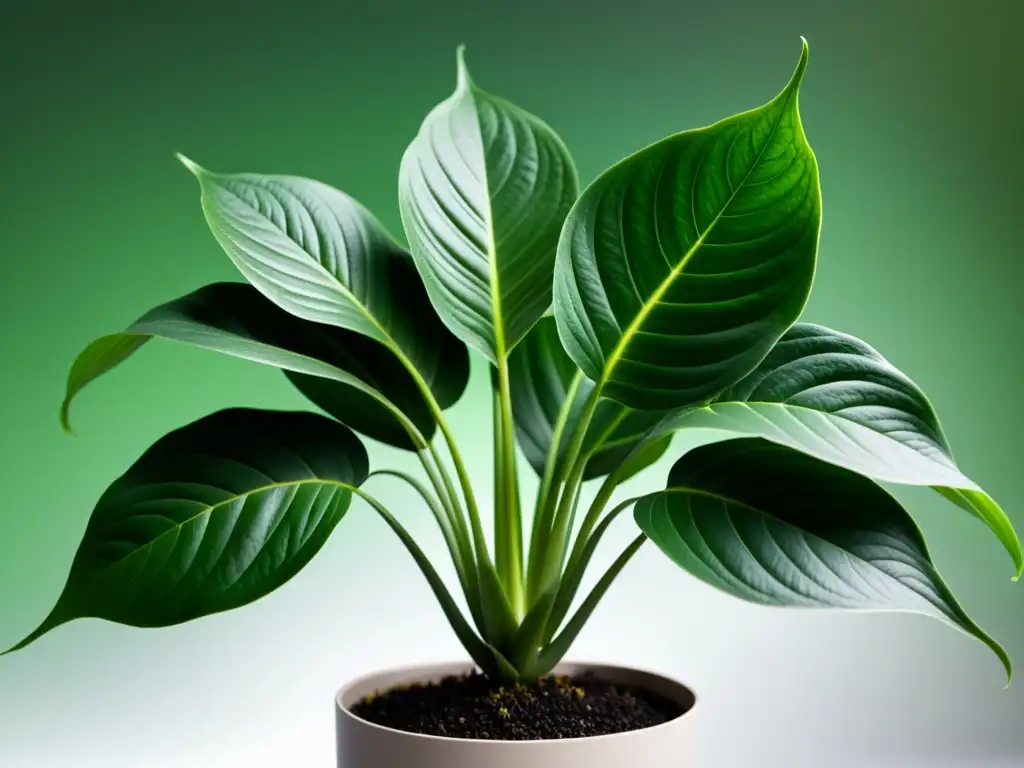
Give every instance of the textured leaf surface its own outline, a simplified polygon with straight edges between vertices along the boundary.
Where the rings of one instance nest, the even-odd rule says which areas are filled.
[[[279,306],[300,318],[361,333],[392,348],[413,369],[422,374],[432,370],[438,356],[437,345],[446,344],[446,330],[432,311],[410,256],[391,237],[373,215],[352,198],[325,184],[301,177],[248,174],[221,174],[210,172],[183,158],[200,183],[203,209],[213,235],[248,281]]]
[[[550,126],[515,105],[484,92],[471,81],[460,51],[457,91],[429,114],[403,158],[400,173],[400,203],[407,239],[432,301],[446,323],[459,337],[495,362],[513,348],[550,306],[555,252],[562,223],[579,190],[576,173],[568,151]]]
[[[755,371],[719,397],[719,401],[668,418],[658,429],[663,431],[689,427],[715,429],[740,435],[759,436],[880,481],[932,487],[987,523],[1011,555],[1019,576],[1022,562],[1021,545],[1008,518],[999,505],[958,469],[931,404],[918,386],[862,340],[821,326],[803,323],[793,326]]]
[[[365,480],[369,471],[366,451],[352,432],[338,422],[313,414],[234,409],[207,416],[160,439],[102,495],[90,519],[63,593],[50,616],[19,648],[61,624],[77,618],[94,617],[140,627],[166,626],[245,605],[273,591],[294,576],[320,549],[349,506],[352,490]]]
[[[87,383],[119,364],[152,337],[168,339],[281,368],[316,405],[369,437],[406,449],[415,446],[401,422],[407,417],[429,441],[437,424],[410,374],[386,347],[360,334],[303,320],[279,308],[249,284],[219,282],[151,310],[121,333],[99,338],[81,353],[71,369],[63,414],[65,424],[71,400]],[[442,329],[436,343],[429,348],[434,358],[421,357],[424,377],[443,408],[456,402],[468,383],[469,368],[466,347]]]
[[[562,348],[553,317],[543,317],[509,357],[509,367],[514,420],[519,444],[534,470],[542,476],[557,420],[578,369]],[[611,473],[624,461],[647,431],[660,421],[662,413],[632,411],[613,401],[603,400],[598,405],[583,447],[584,452],[594,451],[585,469],[584,479],[596,478]],[[579,386],[560,445],[559,462],[563,460],[584,404],[595,385],[585,378]],[[639,471],[660,456],[649,452],[647,464],[639,464],[633,472]]]
[[[666,490],[640,499],[634,510],[641,529],[677,564],[707,583],[744,600],[774,606],[908,611],[933,617],[980,639],[998,655],[1010,677],[1011,663],[1004,650],[969,618],[934,568],[920,530],[898,502],[870,479],[770,441],[755,438],[727,441],[700,447],[681,458],[671,472]]]
[[[797,94],[807,61],[807,48],[789,85],[768,104],[701,129],[676,134],[638,152],[605,172],[583,192],[567,219],[558,247],[553,308],[561,338],[569,355],[606,396],[635,409],[664,410],[707,401],[751,371],[799,315],[812,285],[821,219],[821,202],[816,160],[806,140],[798,115]]]

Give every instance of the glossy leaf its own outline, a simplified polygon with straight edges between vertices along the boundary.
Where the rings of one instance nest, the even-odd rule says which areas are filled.
[[[208,171],[182,157],[201,185],[203,210],[213,235],[248,281],[272,301],[295,316],[318,323],[337,326],[372,338],[390,347],[410,370],[423,377],[435,369],[439,345],[450,346],[446,330],[431,308],[410,256],[396,243],[372,214],[349,196],[322,183],[300,177],[251,174],[219,174]]]
[[[585,190],[568,216],[558,247],[553,306],[560,337],[570,356],[607,397],[638,410],[667,410],[709,400],[752,370],[799,315],[809,293],[815,266],[821,219],[821,204],[817,164],[800,123],[797,94],[807,63],[806,44],[795,74],[784,90],[766,105],[703,128],[676,134],[639,151],[606,171]]]
[[[411,376],[386,347],[364,336],[343,329],[302,320],[279,308],[249,284],[217,283],[150,310],[122,333],[104,337],[90,344],[77,358],[70,373],[62,417],[67,426],[68,408],[76,393],[92,380],[119,364],[152,337],[173,340],[281,368],[315,404],[369,437],[403,448],[415,448],[415,443],[403,425],[412,423],[428,441],[435,431],[435,420]],[[443,408],[457,401],[469,380],[468,355],[463,344],[443,331],[433,346],[423,349],[424,377]],[[434,353],[433,360],[426,357],[428,349]]]
[[[550,306],[556,245],[563,221],[579,190],[576,173],[568,150],[548,125],[515,105],[482,91],[472,82],[459,49],[457,91],[429,114],[402,159],[400,174],[400,204],[407,239],[434,306],[452,331],[495,363],[513,349]]]
[[[667,418],[657,429],[706,428],[765,438],[880,481],[932,487],[987,523],[1010,554],[1020,575],[1022,564],[1021,544],[1002,508],[958,469],[933,408],[919,387],[863,341],[821,326],[806,323],[794,326],[753,373],[721,395],[717,402]]]
[[[319,550],[349,507],[352,491],[368,477],[368,459],[363,445],[346,426],[316,414],[234,409],[216,413],[162,437],[102,495],[90,519],[63,592],[49,618],[16,648],[23,647],[53,628],[76,618],[94,617],[140,627],[166,626],[246,605],[276,589],[297,573]]]
[[[562,348],[553,317],[543,317],[509,357],[509,367],[513,415],[519,444],[529,462],[538,475],[543,474],[557,419],[579,370]],[[602,400],[597,407],[583,447],[584,452],[592,453],[584,473],[584,480],[610,474],[630,455],[647,431],[660,421],[662,413],[633,411],[610,400]],[[563,461],[570,441],[567,435],[573,434],[585,402],[595,385],[585,378],[579,385],[560,445],[559,464]],[[638,462],[634,474],[658,458],[653,452],[644,452],[650,460],[647,465]]]
[[[637,501],[634,515],[642,530],[676,563],[708,584],[747,601],[775,606],[906,611],[930,616],[978,638],[995,652],[1011,676],[1011,663],[1005,651],[968,617],[932,564],[923,536],[904,508],[880,486],[861,475],[759,438],[726,441],[703,446],[682,457],[670,473],[667,489]]]

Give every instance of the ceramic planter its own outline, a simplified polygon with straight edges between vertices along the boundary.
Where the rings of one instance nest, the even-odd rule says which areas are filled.
[[[666,768],[689,768],[695,765],[694,748],[695,694],[684,685],[656,674],[615,666],[567,663],[559,666],[555,673],[573,675],[591,673],[609,682],[644,689],[677,703],[686,713],[663,725],[619,734],[589,738],[536,741],[493,741],[458,739],[412,734],[372,724],[353,715],[350,708],[370,693],[406,684],[439,680],[447,676],[468,673],[471,668],[466,664],[447,664],[406,668],[370,675],[345,686],[336,697],[337,751],[339,768],[528,768]]]

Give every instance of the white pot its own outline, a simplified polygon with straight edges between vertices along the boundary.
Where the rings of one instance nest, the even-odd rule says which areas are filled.
[[[615,666],[569,663],[558,666],[555,674],[575,676],[588,673],[611,683],[646,690],[678,704],[686,714],[661,725],[618,734],[577,739],[520,741],[495,741],[449,738],[409,733],[373,724],[352,714],[351,708],[369,694],[412,683],[436,681],[448,676],[466,674],[472,670],[468,664],[446,664],[405,668],[367,676],[345,686],[336,697],[337,751],[339,768],[571,768],[690,768],[696,765],[694,754],[694,715],[695,695],[684,685],[656,674]]]

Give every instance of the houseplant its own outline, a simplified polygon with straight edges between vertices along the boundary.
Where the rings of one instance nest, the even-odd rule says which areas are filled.
[[[249,283],[211,285],[153,310],[126,329],[88,346],[71,368],[63,419],[76,392],[158,336],[278,366],[325,415],[245,410],[216,413],[160,439],[100,498],[53,614],[19,646],[76,617],[94,616],[137,626],[168,625],[246,604],[279,587],[313,556],[357,496],[384,518],[422,569],[471,660],[497,684],[529,686],[555,668],[613,580],[647,538],[692,575],[743,598],[767,604],[911,610],[927,613],[986,642],[1010,668],[1004,652],[968,618],[935,572],[920,534],[905,511],[875,481],[931,486],[990,526],[1021,570],[1021,547],[1002,509],[957,469],[932,408],[919,388],[864,343],[835,331],[796,322],[811,288],[822,214],[816,163],[800,124],[796,98],[808,59],[805,47],[792,80],[766,105],[702,129],[672,136],[620,162],[580,193],[569,153],[548,125],[474,86],[460,57],[457,92],[429,115],[402,161],[398,188],[408,253],[356,201],[315,181],[287,177],[215,174],[184,160],[200,183],[207,223]],[[420,493],[449,546],[465,613],[401,523],[362,486],[372,473],[358,434],[418,454],[424,479],[378,468]],[[444,412],[460,398],[468,381],[468,345],[491,362],[493,372],[495,480],[493,544]],[[675,430],[715,428],[735,438],[679,456],[665,490],[636,499],[613,500],[619,484],[665,454]],[[577,606],[580,582],[610,524],[631,508],[641,532]],[[527,537],[515,463],[516,440],[541,483]],[[594,500],[577,511],[580,486],[590,479],[599,483]],[[341,710],[343,730],[357,723],[347,703]]]

